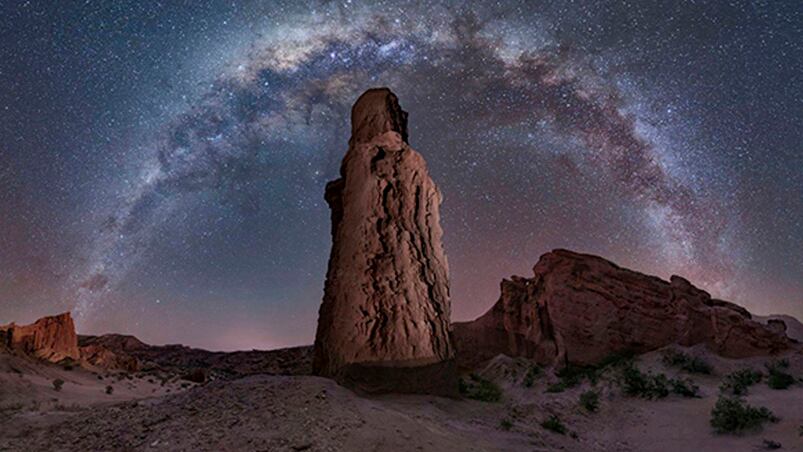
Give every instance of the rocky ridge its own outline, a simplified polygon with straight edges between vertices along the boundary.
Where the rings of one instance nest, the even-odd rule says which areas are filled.
[[[781,320],[775,320],[768,325],[753,320],[750,312],[735,304],[713,298],[681,277],[674,276],[668,281],[622,268],[600,257],[563,250],[556,250],[542,256],[535,266],[533,278],[514,277],[502,281],[500,298],[488,312],[474,321],[454,324],[454,336],[460,362],[468,367],[501,354],[531,358],[542,364],[596,364],[615,353],[644,353],[672,344],[687,346],[704,344],[712,351],[724,357],[735,358],[777,354],[791,348],[796,343],[785,335],[786,328]]]

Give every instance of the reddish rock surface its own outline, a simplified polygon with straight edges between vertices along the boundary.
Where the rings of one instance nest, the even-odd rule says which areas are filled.
[[[32,324],[20,326],[13,323],[8,325],[0,326],[0,342],[4,343],[5,347],[15,352],[53,362],[57,362],[69,358],[77,361],[81,358],[73,320],[70,313],[64,313],[59,315],[41,318]]]
[[[440,193],[430,177],[424,159],[407,144],[407,114],[399,106],[396,96],[386,88],[367,90],[352,108],[352,136],[341,169],[341,178],[327,184],[325,197],[331,208],[333,243],[316,337],[313,364],[315,374],[334,378],[344,384],[371,392],[411,392],[454,393],[456,386],[452,347],[449,334],[450,307],[448,281],[448,266],[441,242],[442,232],[439,222]]]
[[[125,353],[116,353],[100,344],[94,343],[79,343],[79,339],[76,333],[73,319],[69,312],[54,316],[50,316],[41,318],[31,325],[20,326],[13,323],[0,327],[0,346],[6,350],[22,355],[57,363],[67,359],[86,367],[135,371],[139,369],[139,363],[137,359]]]
[[[109,349],[99,345],[80,346],[80,350],[82,362],[91,366],[104,369],[113,369],[122,370],[130,372],[137,372],[140,368],[140,362],[134,357],[125,353],[118,353],[114,352]]]
[[[542,256],[534,268],[534,278],[513,277],[502,282],[500,299],[487,313],[474,321],[454,324],[454,336],[460,364],[470,366],[500,354],[529,357],[543,364],[594,364],[613,353],[626,352],[642,353],[672,344],[688,346],[703,343],[714,352],[726,357],[737,358],[773,354],[786,350],[795,345],[777,325],[767,326],[753,320],[749,312],[735,304],[715,299],[681,277],[671,276],[670,282],[619,267],[599,257],[557,249]]]

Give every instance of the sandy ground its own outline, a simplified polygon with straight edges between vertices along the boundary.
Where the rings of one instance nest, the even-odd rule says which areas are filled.
[[[782,420],[761,430],[737,436],[714,434],[709,425],[710,411],[715,401],[723,374],[742,367],[762,368],[766,359],[732,361],[711,356],[696,348],[687,352],[703,354],[716,370],[712,376],[689,375],[662,366],[659,352],[640,357],[639,367],[692,378],[701,389],[702,398],[688,399],[673,395],[661,400],[646,400],[623,396],[613,377],[604,376],[594,387],[601,395],[599,412],[589,413],[578,404],[580,394],[591,387],[589,381],[560,393],[546,393],[547,386],[558,380],[548,371],[536,378],[531,388],[522,384],[523,372],[531,364],[501,356],[478,373],[494,381],[503,389],[503,401],[495,403],[424,396],[389,395],[378,397],[361,397],[329,380],[310,376],[253,375],[233,380],[218,380],[182,391],[179,382],[149,383],[146,378],[114,379],[115,392],[110,396],[103,391],[108,381],[85,371],[66,371],[57,367],[18,362],[0,369],[0,406],[5,406],[0,422],[0,450],[117,450],[224,451],[245,450],[268,451],[542,451],[762,451],[764,438],[782,443],[784,450],[803,450],[799,429],[803,422],[803,383],[786,390],[771,390],[763,382],[750,388],[748,402],[770,408]],[[564,436],[546,430],[539,424],[551,414],[558,415],[570,431]],[[790,354],[791,372],[803,377],[803,354]],[[57,377],[65,380],[63,391],[53,391],[51,381]]]
[[[25,437],[32,431],[70,420],[89,411],[131,400],[164,396],[186,390],[195,385],[173,378],[164,382],[156,376],[88,371],[79,367],[68,370],[62,366],[47,364],[25,358],[0,353],[0,451],[4,446],[4,438]],[[55,390],[53,382],[58,379],[64,382],[60,390]],[[107,386],[112,386],[111,394],[107,393]],[[32,450],[20,446],[18,450]]]

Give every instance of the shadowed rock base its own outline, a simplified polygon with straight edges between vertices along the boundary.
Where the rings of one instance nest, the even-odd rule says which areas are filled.
[[[361,393],[372,394],[387,393],[391,392],[402,393],[429,394],[450,397],[459,397],[459,391],[456,377],[457,371],[455,359],[427,364],[410,366],[409,363],[387,363],[380,365],[369,363],[362,364],[358,363],[348,365],[344,367],[336,378],[339,383]]]

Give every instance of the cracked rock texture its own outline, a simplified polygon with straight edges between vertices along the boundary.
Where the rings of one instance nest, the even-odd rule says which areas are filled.
[[[341,178],[327,184],[325,197],[332,211],[332,247],[315,343],[313,369],[316,374],[331,377],[347,385],[370,392],[400,392],[455,393],[457,385],[449,329],[450,310],[447,261],[443,249],[439,213],[441,195],[428,173],[425,160],[407,144],[407,113],[400,108],[396,96],[387,88],[367,90],[352,108],[352,136],[341,169]]]
[[[784,334],[786,327],[775,322],[768,326],[754,320],[747,310],[732,303],[715,299],[679,276],[671,276],[670,282],[622,268],[602,258],[563,250],[556,250],[542,256],[534,268],[534,278],[513,277],[501,283],[501,296],[495,305],[485,314],[474,321],[454,324],[454,338],[460,364],[471,366],[500,354],[529,357],[543,364],[596,364],[612,354],[624,352],[643,353],[672,344],[687,346],[704,344],[715,353],[730,358],[741,358],[779,353],[788,349],[795,343]]]

